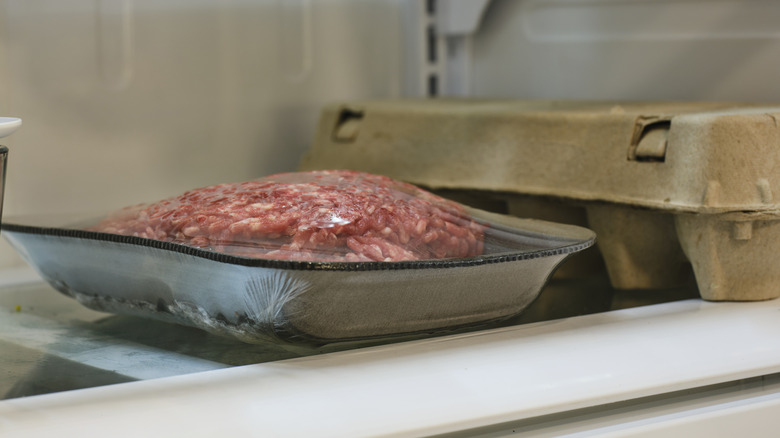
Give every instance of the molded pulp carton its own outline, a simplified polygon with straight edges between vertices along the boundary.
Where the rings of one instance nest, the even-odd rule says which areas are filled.
[[[619,289],[663,288],[678,284],[691,263],[702,298],[709,300],[759,300],[780,297],[780,139],[780,108],[745,104],[702,102],[614,103],[596,102],[442,100],[437,99],[345,103],[328,106],[322,114],[313,146],[301,163],[302,169],[347,168],[383,174],[437,190],[454,193],[477,193],[486,203],[500,198],[508,213],[534,217],[534,211],[555,211],[559,221],[587,225],[597,233],[600,247],[612,284]]]

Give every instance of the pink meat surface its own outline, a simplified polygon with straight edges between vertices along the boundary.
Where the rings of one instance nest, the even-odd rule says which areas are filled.
[[[234,255],[273,259],[315,261],[395,261],[468,257],[482,254],[483,227],[468,216],[461,206],[413,186],[386,177],[353,171],[334,170],[278,174],[256,180],[218,185],[192,190],[181,195],[149,205],[127,208],[105,219],[91,230],[109,233],[135,236],[179,243]]]

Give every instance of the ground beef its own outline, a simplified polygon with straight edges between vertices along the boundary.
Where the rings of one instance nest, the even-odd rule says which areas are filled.
[[[125,209],[105,219],[91,230],[180,243],[235,255],[272,259],[322,261],[393,261],[466,257],[482,253],[483,226],[468,217],[462,207],[411,185],[381,176],[352,171],[336,170],[278,174],[252,181],[217,185],[189,191],[179,196],[148,205]]]

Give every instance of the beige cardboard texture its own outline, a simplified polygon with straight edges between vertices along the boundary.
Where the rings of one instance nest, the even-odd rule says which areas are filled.
[[[329,106],[322,113],[314,144],[301,163],[302,169],[345,168],[383,174],[433,189],[485,191],[510,197],[517,195],[556,199],[587,210],[588,224],[598,232],[600,247],[613,283],[617,288],[651,288],[674,284],[687,257],[694,269],[702,297],[713,300],[754,300],[780,297],[780,264],[766,253],[769,243],[780,239],[771,232],[780,212],[780,107],[710,102],[623,103],[548,101],[495,101],[428,99],[346,103]]]

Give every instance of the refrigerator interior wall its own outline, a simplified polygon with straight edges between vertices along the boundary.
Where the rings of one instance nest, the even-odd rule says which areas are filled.
[[[492,0],[482,15],[478,28],[462,41],[463,35],[444,35],[445,39],[455,42],[447,53],[461,65],[458,73],[470,79],[465,94],[488,97],[542,98],[614,100],[702,100],[780,102],[780,92],[774,84],[780,72],[776,55],[780,49],[780,3],[757,0],[663,1],[629,0]],[[447,3],[459,3],[453,0],[438,0]]]
[[[401,8],[396,0],[233,0],[227,1],[179,0],[0,0],[0,114],[23,118],[25,126],[3,143],[11,148],[5,216],[84,212],[101,212],[136,203],[153,201],[204,185],[248,179],[295,168],[302,152],[309,146],[321,105],[337,99],[399,96],[401,86]],[[20,263],[5,242],[0,250],[0,266]]]
[[[173,195],[194,187],[249,178],[294,169],[311,140],[321,106],[332,101],[406,96],[445,95],[509,98],[622,99],[662,99],[779,101],[780,94],[773,86],[780,69],[773,56],[780,48],[780,34],[775,25],[780,17],[780,4],[756,0],[683,1],[569,0],[233,0],[220,2],[167,0],[0,0],[0,113],[24,118],[25,126],[4,143],[11,147],[5,215],[98,212]],[[20,263],[11,249],[1,243],[0,266]]]
[[[507,98],[724,100],[778,102],[780,94],[773,86],[780,69],[774,55],[780,48],[780,34],[774,24],[780,16],[780,4],[756,0],[681,1],[574,0],[233,0],[229,1],[127,0],[0,0],[0,113],[24,118],[25,126],[5,143],[12,147],[7,185],[6,215],[103,211],[168,196],[196,186],[245,179],[295,168],[301,154],[309,145],[321,106],[331,101],[405,96],[454,95]],[[0,266],[18,262],[8,246],[0,247]]]

